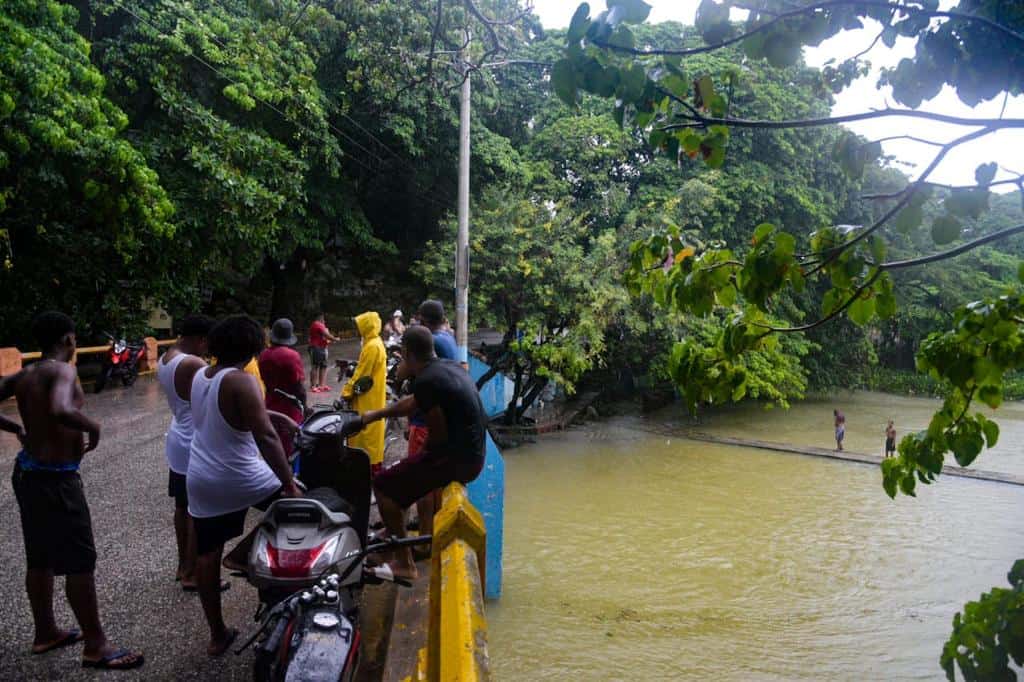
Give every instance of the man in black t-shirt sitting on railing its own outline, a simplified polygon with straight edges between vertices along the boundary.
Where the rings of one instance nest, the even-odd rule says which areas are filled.
[[[403,362],[408,373],[415,376],[411,395],[381,410],[367,412],[363,416],[364,425],[379,419],[407,416],[418,410],[425,415],[429,434],[425,448],[376,476],[374,486],[381,516],[390,534],[403,538],[405,534],[405,510],[423,496],[454,481],[468,483],[478,476],[483,468],[486,436],[486,418],[476,386],[465,369],[458,362],[436,358],[431,332],[424,326],[408,328],[402,339]],[[410,580],[416,578],[416,570],[409,548],[400,548],[394,561],[375,569],[382,578],[395,577]]]

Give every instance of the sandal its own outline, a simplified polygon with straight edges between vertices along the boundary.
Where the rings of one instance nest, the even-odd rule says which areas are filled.
[[[43,645],[38,649],[33,645],[32,652],[33,655],[41,655],[82,641],[83,637],[79,629],[70,629],[62,637],[52,642]]]
[[[124,648],[120,648],[97,660],[82,659],[82,668],[90,668],[106,670],[130,670],[142,666],[144,662],[144,656],[140,654],[135,654],[129,650]],[[133,656],[136,657],[127,663],[121,664],[116,662]]]

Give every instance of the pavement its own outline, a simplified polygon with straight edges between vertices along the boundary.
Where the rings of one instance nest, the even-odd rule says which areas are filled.
[[[98,560],[96,578],[101,617],[110,641],[144,653],[147,663],[137,671],[113,673],[89,672],[80,667],[81,644],[39,656],[31,655],[32,622],[23,584],[24,552],[19,516],[9,479],[19,444],[13,436],[0,432],[0,519],[0,553],[7,565],[0,583],[0,603],[4,604],[0,621],[0,680],[80,680],[103,679],[251,680],[252,650],[211,660],[205,653],[208,632],[197,595],[184,593],[174,580],[176,549],[172,524],[173,502],[167,495],[167,469],[164,454],[164,434],[171,417],[154,375],[141,377],[131,389],[115,386],[98,395],[87,394],[84,411],[102,424],[101,441],[96,450],[87,454],[80,469],[92,515]],[[229,578],[233,587],[222,595],[227,624],[240,629],[243,637],[252,631],[257,592],[240,578]],[[76,623],[63,595],[62,578],[55,584],[55,610],[59,626],[73,627]],[[331,346],[331,357],[357,357],[358,342],[348,341]],[[13,400],[0,404],[0,414],[17,415]],[[329,382],[336,396],[340,387],[329,370]],[[257,514],[250,513],[248,521],[253,524]],[[319,402],[328,402],[326,392]]]

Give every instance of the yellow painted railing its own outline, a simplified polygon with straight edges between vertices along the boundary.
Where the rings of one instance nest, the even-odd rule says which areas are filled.
[[[433,682],[477,682],[491,679],[487,644],[487,629],[483,595],[486,537],[484,522],[479,512],[469,501],[464,486],[453,482],[443,490],[443,504],[434,519],[434,533],[432,545],[428,645],[426,650],[420,652],[418,679]]]

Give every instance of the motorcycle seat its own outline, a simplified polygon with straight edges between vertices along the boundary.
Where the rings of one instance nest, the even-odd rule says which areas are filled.
[[[342,513],[351,518],[353,517],[355,510],[353,505],[342,497],[334,490],[328,487],[317,487],[306,492],[305,496],[310,499],[314,499],[322,504],[332,513]]]

